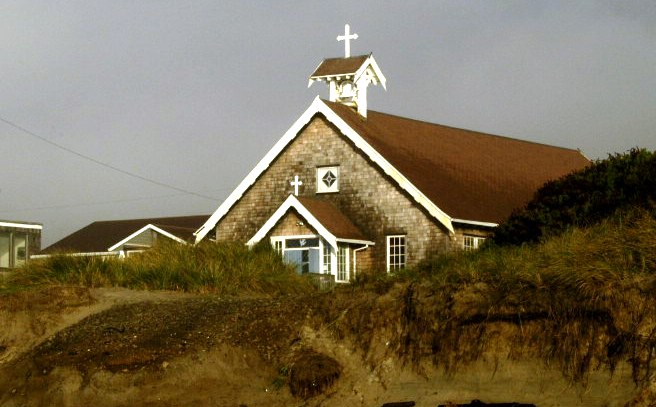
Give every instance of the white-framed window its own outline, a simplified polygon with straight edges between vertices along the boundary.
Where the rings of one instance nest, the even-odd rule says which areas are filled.
[[[270,239],[271,244],[275,251],[281,255],[286,262],[294,265],[298,274],[315,273],[321,273],[323,268],[322,255],[322,243],[320,237],[315,235],[295,235],[291,236],[272,236]]]
[[[272,244],[275,252],[279,254],[280,255],[282,255],[283,251],[283,241],[281,240],[273,240],[272,238]]]
[[[466,251],[470,251],[478,249],[482,244],[485,240],[485,238],[483,237],[468,235],[464,235],[463,238],[463,249]]]
[[[350,260],[349,256],[350,250],[348,244],[339,244],[337,252],[323,239],[319,236],[315,235],[299,235],[297,236],[271,236],[270,241],[275,251],[281,255],[284,260],[295,265],[296,269],[299,274],[311,273],[330,274],[335,276],[335,281],[340,282],[350,282]]]
[[[138,254],[144,253],[145,251],[146,250],[141,250],[137,249],[139,250],[126,250],[125,253],[125,257],[129,257],[134,256]]]
[[[332,251],[330,245],[322,241],[323,245],[323,251],[322,258],[323,268],[322,270],[324,274],[331,274],[332,256]]]
[[[387,271],[392,272],[406,267],[407,254],[406,245],[406,235],[391,235],[387,237]]]
[[[337,258],[337,272],[335,280],[338,282],[349,282],[349,250],[348,246],[344,245],[338,245]]]
[[[317,176],[316,182],[317,184],[317,193],[330,193],[339,192],[340,176],[340,170],[339,166],[328,166],[324,167],[318,167],[316,172]]]

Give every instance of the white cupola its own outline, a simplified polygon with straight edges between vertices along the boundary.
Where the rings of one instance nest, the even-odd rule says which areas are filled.
[[[329,100],[350,106],[355,107],[361,116],[366,117],[367,113],[367,87],[372,83],[376,86],[379,82],[386,90],[386,80],[372,55],[350,56],[350,40],[358,38],[357,34],[350,34],[350,26],[345,24],[345,34],[337,37],[337,41],[345,40],[345,57],[324,59],[309,78],[308,88],[316,81],[325,81],[329,86]]]

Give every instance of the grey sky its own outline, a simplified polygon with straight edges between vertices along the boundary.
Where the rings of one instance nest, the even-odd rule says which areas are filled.
[[[44,247],[94,220],[101,220],[211,213],[317,96],[327,97],[327,90],[319,83],[307,89],[307,77],[324,57],[343,56],[343,44],[335,40],[348,22],[360,38],[352,43],[352,55],[372,52],[388,80],[388,90],[374,89],[369,93],[369,109],[480,131],[579,149],[591,159],[637,146],[656,149],[656,2],[652,1],[398,1],[140,1],[4,1],[0,3],[0,118],[23,127],[37,135],[116,168],[216,199],[198,197],[136,179],[61,150],[0,121],[0,141],[3,165],[0,180],[0,219],[43,222]]]

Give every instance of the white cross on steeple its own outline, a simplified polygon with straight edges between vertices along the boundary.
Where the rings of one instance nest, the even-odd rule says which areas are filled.
[[[350,28],[349,24],[345,24],[345,33],[342,37],[342,35],[337,36],[337,41],[345,41],[345,58],[349,58],[350,56],[350,40],[354,38],[354,40],[358,38],[358,35],[354,33],[355,34],[350,34]]]
[[[299,190],[299,186],[303,185],[303,182],[299,180],[299,179],[298,175],[295,175],[294,180],[295,181],[290,182],[290,185],[294,187],[294,195],[297,196],[298,196]]]

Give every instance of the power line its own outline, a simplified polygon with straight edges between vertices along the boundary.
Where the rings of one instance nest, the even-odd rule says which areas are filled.
[[[0,116],[0,121],[1,121],[10,126],[43,142],[93,163],[134,178],[163,187],[175,190],[182,193],[199,197],[215,201],[219,199],[204,195],[155,180],[121,169],[110,164],[105,163],[94,158],[78,152],[60,144],[54,142],[46,138],[41,136],[34,132],[17,124],[5,119]]]
[[[176,194],[171,194],[147,197],[126,199],[114,200],[98,202],[94,202],[71,204],[65,204],[48,206],[27,208],[23,208],[16,210],[0,210],[0,213],[11,213],[31,211],[59,209],[90,206],[94,206],[118,203],[130,202],[147,200],[167,198],[188,195],[185,193],[180,193]]]

